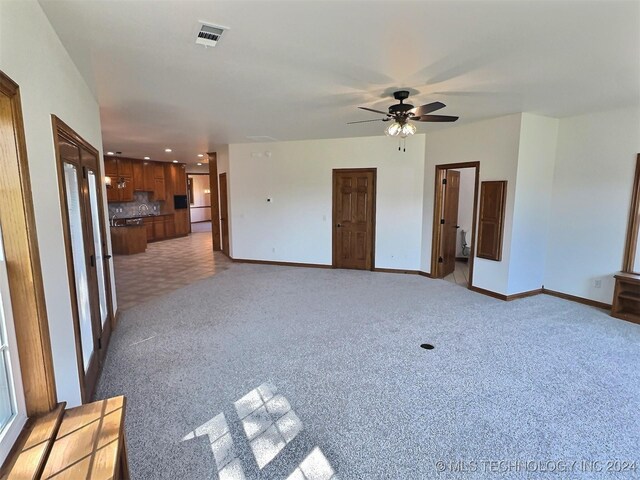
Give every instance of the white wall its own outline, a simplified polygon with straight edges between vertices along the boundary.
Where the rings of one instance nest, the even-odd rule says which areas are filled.
[[[540,289],[544,283],[551,205],[553,178],[559,120],[523,112],[521,127],[518,158],[512,238],[508,288],[507,294],[515,294]]]
[[[460,173],[460,180],[459,199],[457,224],[459,227],[456,238],[456,257],[461,258],[465,256],[462,253],[461,232],[465,230],[467,244],[471,245],[471,235],[473,220],[473,212],[475,185],[475,168],[464,168],[455,170]]]
[[[508,284],[515,192],[521,121],[521,113],[505,116],[428,133],[426,139],[424,179],[424,196],[421,270],[430,272],[434,199],[435,165],[475,161],[480,161],[480,181],[491,180],[508,180],[502,261],[498,262],[476,258],[474,264],[473,285],[491,291],[504,294],[508,293]]]
[[[621,269],[636,158],[640,150],[640,109],[636,107],[589,114],[561,119],[559,124],[558,143],[554,174],[549,244],[544,284],[546,288],[611,304],[614,284],[612,275]],[[601,280],[602,288],[595,288],[594,280]]]
[[[0,69],[19,84],[21,97],[36,223],[55,373],[58,400],[67,402],[69,407],[78,405],[81,401],[77,367],[70,295],[68,284],[53,135],[50,115],[54,113],[102,153],[101,130],[98,105],[58,38],[38,3],[30,0],[18,1],[0,1]],[[115,310],[115,284],[113,286]]]
[[[417,135],[407,140],[406,152],[399,152],[397,142],[385,136],[357,138],[252,144],[233,144],[229,146],[229,172],[231,204],[232,254],[234,258],[295,262],[331,265],[332,258],[332,169],[377,167],[375,267],[418,270],[420,265],[424,147],[425,135]]]

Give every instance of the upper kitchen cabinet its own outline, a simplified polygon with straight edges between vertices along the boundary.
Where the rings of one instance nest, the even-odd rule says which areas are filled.
[[[137,161],[132,163],[133,177],[133,187],[134,191],[145,191],[144,175],[143,170],[143,163]]]
[[[173,178],[174,184],[174,195],[187,195],[187,186],[186,169],[186,165],[182,164],[173,164],[174,170],[174,174]]]
[[[143,190],[149,192],[154,191],[154,177],[155,165],[159,162],[146,161],[142,161],[143,169]]]

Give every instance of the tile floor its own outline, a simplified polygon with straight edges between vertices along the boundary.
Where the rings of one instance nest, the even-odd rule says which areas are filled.
[[[175,239],[149,243],[145,253],[130,255],[114,255],[114,262],[118,310],[123,310],[173,291],[226,269],[230,261],[223,253],[212,251],[212,238],[209,232],[193,233],[187,236]]]
[[[468,262],[464,262],[456,260],[455,264],[455,268],[454,272],[445,277],[444,276],[444,280],[466,287],[468,285],[469,271],[469,267]]]

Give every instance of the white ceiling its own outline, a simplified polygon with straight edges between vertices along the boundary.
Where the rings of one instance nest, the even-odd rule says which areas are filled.
[[[414,92],[413,105],[439,100],[448,106],[437,113],[461,116],[460,123],[521,111],[559,117],[640,103],[640,2],[588,1],[386,1],[160,1],[40,0],[45,12],[99,101],[105,149],[137,157],[197,162],[196,154],[212,149],[216,144],[249,142],[248,136],[268,136],[283,140],[379,135],[385,124],[377,122],[346,126],[346,122],[377,117],[355,108],[360,105],[386,110],[391,92],[402,87]],[[230,27],[216,47],[207,49],[194,43],[199,19]],[[419,133],[447,125],[418,124]],[[164,147],[172,147],[173,154],[164,154]]]

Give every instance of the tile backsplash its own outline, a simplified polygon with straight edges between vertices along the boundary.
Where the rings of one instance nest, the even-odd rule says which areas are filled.
[[[117,202],[108,204],[109,216],[111,218],[115,215],[119,218],[124,218],[140,216],[149,213],[161,214],[165,202],[150,200],[149,197],[149,192],[134,192],[134,201],[118,203]],[[143,208],[145,207],[139,208],[143,205],[148,206],[148,211]]]

